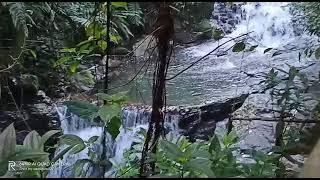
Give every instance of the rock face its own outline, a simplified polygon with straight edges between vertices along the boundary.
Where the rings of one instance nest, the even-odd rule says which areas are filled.
[[[52,104],[52,103],[48,97],[44,95],[44,92],[40,91],[38,93],[38,100],[32,104],[28,104],[23,107],[20,112],[16,111],[0,111],[0,131],[2,131],[13,122],[16,130],[17,136],[17,143],[22,144],[25,137],[29,132],[28,128],[26,126],[25,121],[31,129],[31,130],[35,130],[41,135],[50,130],[54,129],[58,129],[59,125],[59,119]]]
[[[229,99],[224,102],[216,102],[197,107],[193,107],[186,112],[182,113],[178,124],[181,129],[183,134],[188,136],[192,139],[196,138],[203,139],[207,139],[214,134],[215,127],[217,122],[225,120],[231,113],[240,108],[248,96],[248,94],[244,94],[238,97]]]
[[[244,94],[238,97],[232,98],[222,102],[215,102],[203,105],[187,107],[168,107],[167,112],[165,118],[165,122],[171,123],[174,121],[176,122],[172,124],[177,124],[178,127],[176,127],[180,134],[187,136],[192,140],[197,139],[207,139],[214,134],[216,127],[217,122],[225,120],[231,113],[240,108],[248,96],[248,94]],[[128,127],[136,123],[144,124],[148,122],[150,118],[151,111],[151,107],[142,107],[138,108],[136,106],[132,107],[125,107],[123,111],[123,121],[129,123]]]
[[[216,2],[214,6],[214,10],[212,14],[212,18],[215,25],[217,27],[224,31],[227,34],[232,32],[233,29],[234,31],[235,25],[237,25],[240,21],[243,16],[244,16],[244,12],[242,12],[241,7],[243,3],[234,3]]]

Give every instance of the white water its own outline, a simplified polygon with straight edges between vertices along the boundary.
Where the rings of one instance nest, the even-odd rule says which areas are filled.
[[[147,126],[150,115],[150,110],[140,109],[136,107],[124,108],[122,112],[122,125],[120,129],[120,133],[114,141],[112,140],[110,135],[108,135],[105,142],[101,142],[103,135],[103,127],[92,126],[88,121],[68,112],[67,108],[66,106],[56,107],[61,123],[61,127],[63,134],[73,134],[78,136],[86,141],[93,136],[99,136],[97,142],[94,147],[94,152],[99,156],[101,156],[103,144],[107,145],[107,150],[106,155],[113,164],[117,166],[123,164],[123,154],[125,150],[130,149],[132,142],[140,142],[139,136],[139,132],[142,129],[147,130]],[[82,159],[90,159],[88,155],[88,149],[86,149],[77,154],[73,155],[65,154],[61,162],[54,168],[49,172],[47,177],[74,177],[72,170],[73,165],[77,160]],[[167,115],[165,118],[165,128],[172,132],[178,133],[177,116],[173,115]],[[91,166],[86,176],[87,177],[95,177],[99,176],[99,172]],[[116,169],[112,169],[106,174],[111,174]],[[65,148],[66,147],[61,147],[56,154]],[[85,165],[84,169],[88,167]]]
[[[240,76],[238,67],[241,67],[248,72],[253,73],[269,70],[271,66],[284,66],[282,60],[272,61],[262,52],[266,48],[282,48],[288,44],[309,42],[304,40],[311,37],[304,35],[298,38],[294,35],[288,7],[284,7],[289,3],[275,2],[267,2],[263,3],[248,3],[241,8],[246,12],[245,18],[237,25],[235,31],[226,36],[232,38],[248,32],[255,31],[249,36],[253,38],[247,41],[253,45],[260,44],[256,52],[246,57],[247,61],[242,64],[240,55],[230,54],[226,57],[218,58],[211,56],[209,58],[193,68],[187,71],[173,83],[175,89],[171,89],[169,86],[169,100],[176,98],[178,102],[189,103],[199,102],[190,94],[199,92],[203,95],[202,99],[214,99],[218,97],[236,96],[234,89],[237,89],[239,95],[241,90],[238,86],[244,87],[248,86],[245,81],[239,80]],[[149,114],[145,109],[132,108],[123,110],[123,125],[117,138],[113,144],[108,138],[106,143],[109,147],[109,157],[111,157],[112,162],[118,165],[123,162],[123,152],[131,147],[132,142],[138,141],[138,134],[140,128],[146,129],[149,118]],[[75,116],[67,117],[66,108],[58,108],[61,124],[64,134],[69,133],[78,135],[85,140],[94,135],[102,136],[102,127],[92,127],[83,120]],[[272,124],[263,124],[257,128],[257,124],[253,124],[248,136],[243,138],[240,144],[244,149],[251,148],[255,148],[263,143],[267,148],[271,147],[270,141],[274,128]],[[220,44],[227,41],[227,37],[218,42],[210,41],[197,46],[187,48],[180,52],[180,55],[186,54],[188,58],[181,58],[180,61],[184,63],[206,54]],[[50,172],[49,177],[68,177],[65,172],[63,165]],[[177,117],[166,117],[166,124],[171,130],[178,131],[177,122]],[[86,151],[74,156],[66,156],[67,162],[72,164],[78,159],[87,158]],[[232,46],[236,42],[232,41],[221,49],[226,49]],[[300,65],[306,63],[294,61],[295,65]],[[289,63],[293,56],[287,57]],[[185,98],[189,102],[182,102]],[[248,88],[244,88],[243,91],[247,91]],[[170,96],[172,92],[173,97]],[[97,149],[101,149],[101,146]],[[260,4],[260,6],[255,5]]]
[[[230,34],[226,35],[226,38],[219,40],[219,42],[212,41],[196,46],[185,49],[183,52],[187,53],[191,53],[196,57],[200,57],[205,55],[211,51],[218,45],[223,43],[232,38],[251,32],[247,41],[248,42],[255,45],[259,45],[257,49],[261,56],[264,49],[269,48],[277,48],[281,49],[288,44],[295,42],[300,39],[315,39],[315,37],[311,37],[305,33],[301,36],[297,37],[294,33],[291,20],[293,18],[289,11],[289,2],[264,2],[262,3],[248,3],[242,6],[242,11],[244,11],[245,15],[242,19],[239,24],[237,24],[234,31]],[[236,41],[232,41],[220,49],[227,49],[231,47]]]

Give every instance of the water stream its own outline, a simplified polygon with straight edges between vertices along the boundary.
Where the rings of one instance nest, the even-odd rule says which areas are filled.
[[[274,2],[265,2],[263,3],[248,3],[242,6],[242,10],[245,11],[245,15],[232,33],[227,35],[229,38],[236,37],[247,32],[254,31],[250,36],[248,42],[253,45],[260,45],[253,53],[234,53],[229,50],[227,56],[217,57],[214,53],[185,72],[176,78],[167,82],[167,105],[195,105],[209,101],[216,101],[237,96],[243,93],[247,93],[259,89],[259,86],[255,85],[262,79],[256,78],[250,78],[241,71],[253,74],[257,74],[263,72],[268,72],[272,67],[283,68],[287,68],[286,63],[296,66],[305,66],[315,61],[311,59],[303,59],[298,62],[298,51],[282,54],[272,58],[270,54],[262,52],[267,48],[277,48],[282,50],[286,50],[298,44],[303,47],[313,42],[315,38],[304,34],[300,36],[296,36],[293,30],[289,10],[288,3]],[[130,148],[132,142],[136,141],[138,137],[137,133],[141,128],[146,129],[148,120],[150,115],[145,109],[133,108],[128,109],[124,108],[122,116],[122,125],[120,133],[115,141],[107,137],[108,155],[114,163],[121,164],[124,150]],[[248,125],[249,129],[243,137],[239,144],[242,149],[247,149],[254,148],[266,151],[271,148],[274,134],[274,123],[266,122],[253,122]],[[203,56],[220,44],[228,40],[228,38],[224,38],[218,42],[211,40],[196,46],[187,48],[174,52],[175,56],[168,71],[168,78],[186,67],[191,63]],[[58,112],[60,116],[62,130],[64,134],[76,134],[85,140],[94,135],[102,136],[102,128],[92,126],[76,116],[69,113],[65,107],[59,107]],[[136,102],[150,104],[151,96],[151,83],[152,70],[149,70],[145,75],[134,82],[131,87],[140,94],[136,98]],[[127,70],[121,74],[122,80],[116,81],[113,85],[123,84],[131,76],[136,73],[136,68],[144,62],[129,64]],[[48,177],[72,177],[72,172],[66,170],[67,166],[59,166],[50,172]],[[263,107],[271,105],[267,103],[268,95],[263,94],[248,97],[251,103]],[[166,116],[166,127],[172,131],[179,133],[179,129],[177,125],[178,117],[173,115]],[[74,163],[78,158],[89,158],[85,150],[79,154],[71,156],[66,155],[64,159],[70,164]],[[236,42],[232,41],[221,49],[226,50]],[[101,153],[101,147],[97,147],[96,152]],[[88,176],[94,176],[96,172],[92,171]],[[217,127],[224,128],[223,122]],[[140,99],[141,95],[146,99]]]

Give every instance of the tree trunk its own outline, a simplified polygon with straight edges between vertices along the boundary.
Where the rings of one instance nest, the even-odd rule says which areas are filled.
[[[162,111],[164,105],[165,91],[165,86],[166,72],[168,64],[170,57],[168,57],[169,41],[172,37],[173,33],[173,20],[171,16],[169,6],[165,3],[160,4],[159,13],[154,28],[158,30],[154,34],[157,40],[157,45],[159,53],[154,74],[153,89],[153,96],[152,107],[151,120],[147,134],[146,140],[144,146],[142,153],[140,168],[140,176],[145,177],[153,174],[155,167],[155,162],[145,163],[147,153],[156,153],[157,143],[162,131],[162,126],[164,121],[164,117]],[[151,140],[151,147],[149,145]]]

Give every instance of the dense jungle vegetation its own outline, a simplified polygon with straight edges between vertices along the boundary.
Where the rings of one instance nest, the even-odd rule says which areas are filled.
[[[316,79],[304,72],[303,68],[287,63],[287,69],[275,67],[263,74],[245,72],[246,76],[254,78],[258,77],[263,79],[258,83],[263,87],[250,94],[265,94],[271,97],[272,108],[270,114],[275,115],[265,120],[275,122],[274,143],[270,152],[251,149],[249,153],[251,157],[251,161],[239,161],[236,154],[240,151],[238,145],[242,136],[235,127],[238,119],[226,118],[228,122],[224,131],[214,132],[203,139],[182,134],[177,135],[164,129],[165,113],[167,113],[167,84],[202,60],[209,57],[210,53],[198,59],[190,58],[192,63],[186,61],[187,68],[172,75],[169,68],[174,49],[188,48],[206,42],[218,42],[218,47],[210,47],[211,54],[227,43],[233,41],[228,50],[237,55],[256,52],[258,48],[263,48],[262,53],[268,55],[272,58],[294,52],[299,54],[292,60],[297,62],[307,58],[320,59],[320,44],[285,51],[271,47],[261,47],[259,43],[249,43],[248,33],[230,37],[228,31],[211,23],[215,3],[210,2],[18,2],[0,2],[0,177],[24,177],[46,178],[58,163],[68,162],[68,156],[78,158],[68,171],[71,177],[114,177],[118,178],[159,177],[191,178],[220,177],[320,177],[318,172],[320,147],[317,142],[320,135],[319,124],[320,107],[318,97],[313,97],[315,105],[311,109],[304,95],[311,92],[319,92],[320,70],[316,72]],[[149,65],[153,67],[151,82],[150,119],[146,124],[149,129],[139,129],[137,137],[130,147],[123,152],[122,164],[115,162],[108,155],[107,142],[114,143],[123,130],[123,107],[135,105],[138,92],[130,85],[148,71]],[[79,134],[63,132],[61,122],[54,124],[52,119],[64,120],[56,113],[57,105],[64,105],[73,114],[102,129],[104,135],[81,138]],[[316,39],[320,36],[320,3],[314,2],[290,3],[291,8],[299,14],[296,20],[306,34]],[[127,72],[127,65],[136,72],[130,77],[121,77],[123,72]],[[304,162],[294,159],[295,155],[314,157]],[[226,2],[223,7],[237,9],[237,3]],[[244,121],[252,121],[247,116],[250,110],[244,108]],[[283,161],[290,161],[296,168],[290,169]],[[126,80],[124,84],[113,83],[122,78]],[[131,67],[131,62],[144,65],[137,67]]]

